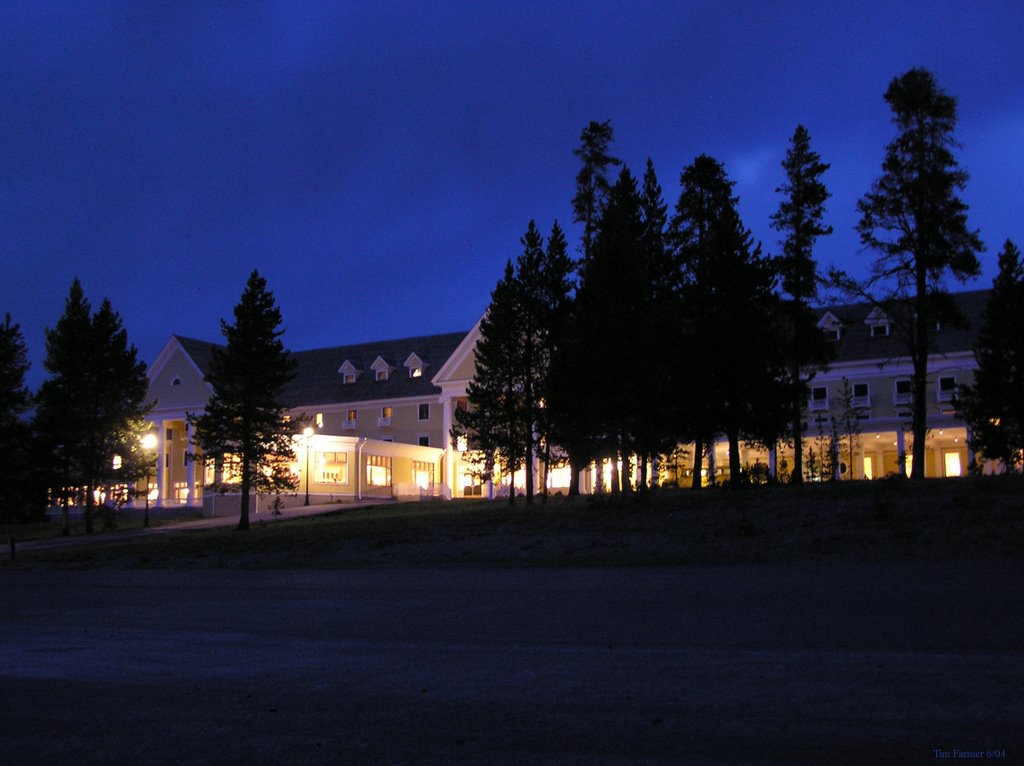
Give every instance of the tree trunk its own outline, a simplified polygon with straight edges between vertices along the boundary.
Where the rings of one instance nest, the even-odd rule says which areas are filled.
[[[794,452],[793,457],[793,466],[789,483],[798,484],[803,484],[803,452],[802,448],[803,430],[803,408],[801,404],[801,398],[798,393],[794,396],[792,416],[792,425]],[[800,374],[799,365],[795,365],[791,371],[794,381],[800,382]]]
[[[249,521],[249,502],[250,480],[250,470],[248,461],[243,454],[242,467],[240,509],[240,518],[236,529],[240,531],[248,530],[250,526]]]
[[[580,469],[578,465],[578,458],[571,455],[569,457],[570,473],[571,471],[569,488],[568,497],[578,497],[580,494]]]
[[[731,427],[728,430],[727,435],[729,446],[729,459],[730,477],[729,482],[731,487],[737,487],[741,485],[742,481],[741,473],[742,469],[739,452],[739,444],[738,429]]]
[[[90,480],[86,485],[85,510],[85,528],[86,534],[92,534],[93,530],[93,517],[92,517],[94,501],[94,489]]]
[[[695,441],[691,481],[691,489],[698,490],[702,488],[702,478],[701,474],[703,462],[704,445],[702,438],[697,437]]]
[[[919,265],[916,270],[916,286],[914,328],[913,376],[912,380],[913,392],[912,427],[913,438],[911,479],[925,479],[925,444],[927,429],[927,385],[928,341],[927,285],[925,268]],[[916,263],[921,264],[924,259],[918,258]]]

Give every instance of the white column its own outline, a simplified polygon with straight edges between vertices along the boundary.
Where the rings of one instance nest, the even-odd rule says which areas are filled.
[[[769,475],[774,479],[777,475],[777,445],[772,444],[768,452],[768,465]]]
[[[156,473],[156,485],[158,493],[155,503],[155,507],[163,507],[165,494],[165,483],[166,473],[165,469],[166,453],[166,432],[164,420],[157,423]]]
[[[899,474],[905,477],[907,476],[906,464],[906,460],[899,462],[900,455],[907,457],[906,455],[905,436],[901,426],[896,431],[896,439],[898,466]]]
[[[196,464],[194,460],[188,460],[186,466],[187,494],[186,505],[191,506],[195,504],[197,499],[196,488]],[[189,453],[195,455],[194,428],[193,430],[186,421],[187,448]]]
[[[455,478],[455,451],[452,444],[451,430],[453,425],[453,407],[451,395],[442,395],[442,437],[445,450],[445,473],[441,490],[441,496],[448,500],[454,496]]]

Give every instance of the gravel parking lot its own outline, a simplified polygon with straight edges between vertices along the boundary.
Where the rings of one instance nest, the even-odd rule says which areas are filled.
[[[602,569],[479,568],[309,572],[169,571],[4,572],[1,576],[0,763],[535,764],[840,764],[936,762],[936,751],[1006,751],[1000,762],[1021,762],[1024,744],[1024,564],[1007,561],[796,564]]]

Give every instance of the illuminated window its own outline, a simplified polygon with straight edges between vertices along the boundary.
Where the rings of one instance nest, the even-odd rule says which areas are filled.
[[[392,459],[389,457],[374,455],[367,455],[367,483],[371,486],[391,486],[391,481]]]
[[[427,462],[414,460],[412,464],[413,480],[416,485],[422,489],[426,490],[431,488],[433,484],[434,468],[434,464]]]
[[[416,366],[409,368],[409,378],[418,378],[422,376],[422,367]]]
[[[379,382],[388,380],[388,370],[384,369],[379,369],[375,371],[375,380]]]
[[[324,418],[323,413],[316,413],[314,417],[314,423],[317,428],[322,428],[323,426]]]
[[[347,453],[343,452],[316,452],[314,457],[315,461],[315,468],[314,479],[317,483],[330,484],[348,484],[348,476]]]
[[[354,384],[356,379],[355,373],[347,372],[343,374],[343,384],[347,385]]]
[[[357,410],[353,409],[348,409],[346,415],[346,421],[353,422],[357,421]]]
[[[482,496],[482,486],[480,477],[471,473],[462,473],[461,482],[463,496],[467,497],[478,496]]]

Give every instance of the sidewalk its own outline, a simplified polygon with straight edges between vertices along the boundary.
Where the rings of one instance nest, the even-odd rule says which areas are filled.
[[[238,514],[227,516],[197,518],[146,528],[88,534],[80,534],[69,537],[58,537],[34,540],[16,541],[16,552],[68,547],[76,545],[91,544],[179,532],[197,532],[212,528],[237,526],[239,518]],[[269,523],[384,504],[392,504],[391,500],[375,499],[371,501],[336,503],[295,507],[282,509],[276,517],[269,509],[263,508],[257,513],[250,511],[250,524]],[[2,551],[4,560],[9,560],[9,547],[4,545]]]

